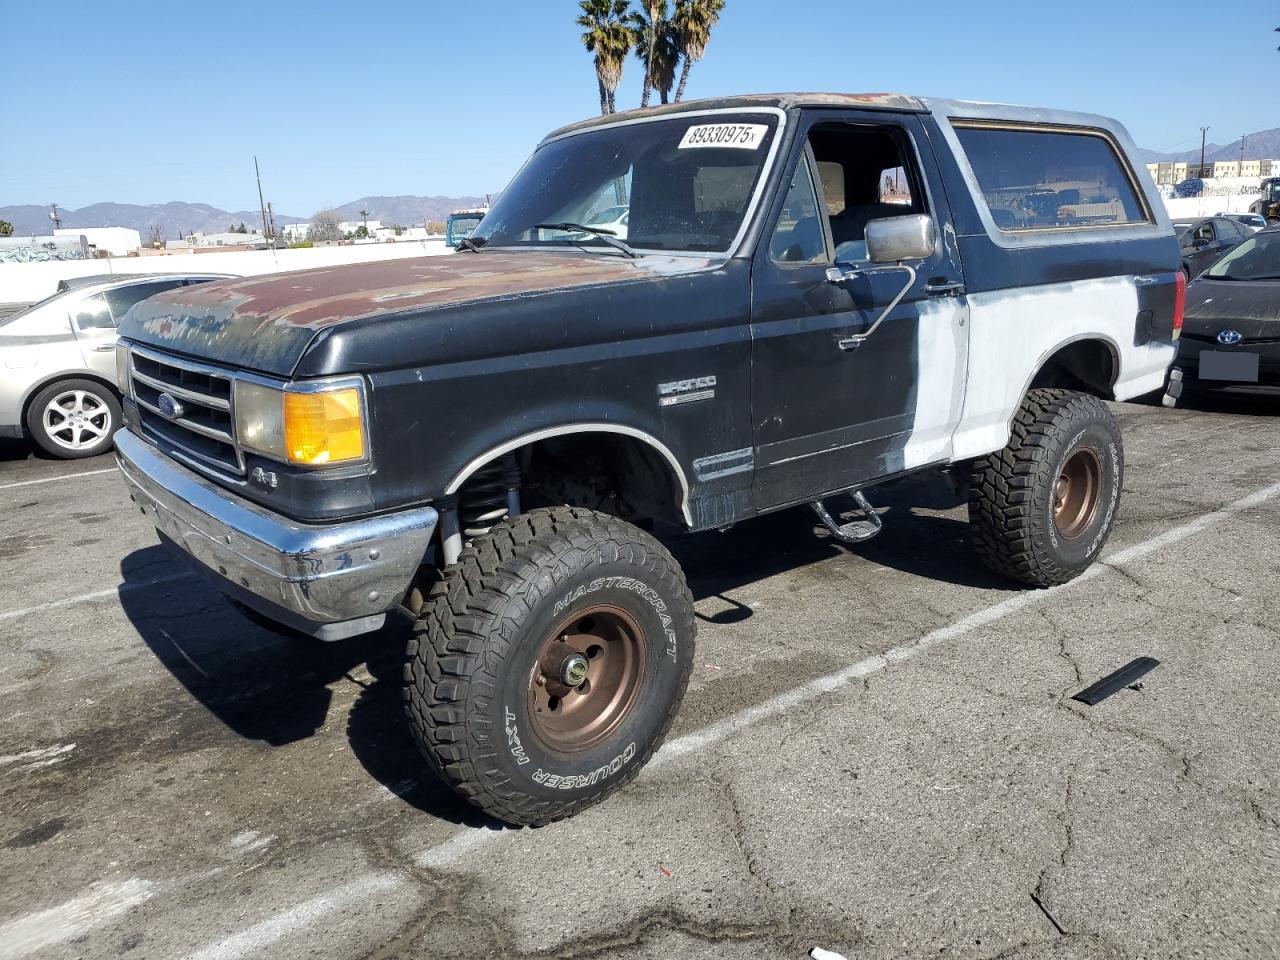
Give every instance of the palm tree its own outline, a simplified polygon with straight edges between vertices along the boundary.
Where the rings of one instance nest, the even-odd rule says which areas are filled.
[[[675,80],[675,72],[679,56],[679,44],[671,21],[666,18],[667,9],[666,0],[647,0],[647,12],[634,12],[628,16],[635,42],[637,55],[645,67],[645,79],[642,93],[641,108],[648,107],[652,92],[655,88],[659,92],[661,103],[669,103],[668,97]]]
[[[681,73],[674,100],[679,103],[683,97],[692,63],[699,61],[703,56],[713,28],[718,22],[726,0],[677,0],[673,21],[674,29],[683,58]]]
[[[358,211],[362,218],[366,236],[368,235],[367,219],[370,211],[363,209]]]
[[[585,30],[581,38],[585,48],[594,55],[602,115],[616,112],[616,90],[620,82],[626,57],[633,43],[633,35],[626,23],[631,0],[580,0],[581,13],[575,22]]]

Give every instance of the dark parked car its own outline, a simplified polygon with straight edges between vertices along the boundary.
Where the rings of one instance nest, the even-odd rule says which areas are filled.
[[[1271,227],[1250,237],[1213,265],[1188,287],[1185,319],[1175,370],[1181,370],[1184,389],[1252,393],[1280,394],[1280,227]]]
[[[781,94],[667,105],[579,122],[548,135],[456,255],[329,268],[173,291],[134,309],[120,334],[126,425],[116,442],[121,469],[142,512],[223,591],[263,616],[323,639],[376,631],[394,610],[416,620],[403,675],[409,724],[431,770],[473,803],[510,823],[541,824],[573,814],[626,783],[651,756],[670,727],[691,675],[696,625],[685,575],[658,538],[674,529],[711,532],[806,503],[835,540],[858,544],[882,529],[864,491],[897,476],[934,470],[968,484],[974,553],[1000,575],[1041,587],[1065,582],[1087,570],[1111,532],[1123,488],[1123,442],[1108,404],[1160,388],[1174,355],[1186,284],[1172,226],[1123,126],[1101,116],[884,94]],[[847,523],[826,502],[846,493]]]
[[[1215,216],[1228,219],[1254,232],[1264,229],[1268,225],[1266,220],[1259,214],[1244,212],[1238,213],[1220,213]]]
[[[1238,243],[1251,234],[1250,230],[1225,217],[1214,217],[1192,221],[1175,221],[1174,226],[1178,236],[1183,262],[1183,269],[1189,280],[1207,268]]]

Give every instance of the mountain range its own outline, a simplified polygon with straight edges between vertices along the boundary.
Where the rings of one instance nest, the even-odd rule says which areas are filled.
[[[206,204],[175,202],[148,205],[108,203],[97,203],[77,209],[59,209],[60,222],[63,228],[111,226],[129,227],[138,230],[144,242],[149,241],[153,225],[159,227],[163,238],[171,239],[197,232],[208,233],[223,232],[243,222],[253,231],[262,228],[259,210],[226,211]],[[360,210],[368,210],[368,219],[381,221],[385,225],[421,225],[427,220],[443,220],[452,210],[484,204],[484,197],[396,196],[392,197],[363,197],[333,208],[343,220],[361,220]],[[12,223],[16,235],[47,234],[52,230],[48,205],[0,205],[0,219]],[[308,219],[276,212],[273,217],[279,226]]]
[[[1280,127],[1249,134],[1244,137],[1244,159],[1280,159]],[[1237,139],[1226,145],[1214,143],[1207,144],[1205,150],[1205,162],[1236,160],[1241,158],[1241,140]],[[1200,148],[1196,148],[1175,153],[1165,153],[1143,149],[1138,150],[1145,162],[1186,161],[1200,162]]]
[[[153,226],[159,226],[163,238],[170,239],[196,232],[210,233],[225,231],[243,222],[252,230],[260,229],[261,219],[258,210],[226,211],[206,204],[175,202],[149,205],[98,203],[75,210],[59,210],[62,227],[124,226],[138,230],[144,241],[149,240]],[[361,220],[360,210],[368,210],[368,218],[389,226],[422,224],[429,220],[443,220],[452,210],[483,205],[485,198],[476,196],[451,197],[402,195],[363,197],[333,208],[342,220]],[[51,229],[48,207],[41,205],[0,206],[0,220],[10,221],[16,235],[47,234]],[[1280,159],[1280,127],[1246,135],[1244,155],[1248,159]],[[1175,153],[1138,149],[1144,162],[1181,161],[1199,161],[1199,147]],[[1241,140],[1223,145],[1215,143],[1205,146],[1206,161],[1239,159]],[[305,217],[274,213],[277,225],[306,221]]]

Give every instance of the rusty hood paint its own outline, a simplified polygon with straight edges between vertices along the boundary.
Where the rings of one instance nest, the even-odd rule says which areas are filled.
[[[637,260],[589,253],[494,250],[330,267],[176,288],[139,303],[126,316],[119,331],[124,338],[205,360],[288,377],[316,336],[338,324],[357,323],[363,318],[429,310],[471,302],[530,296],[567,288],[624,282],[683,271],[706,264],[699,258],[644,258]]]

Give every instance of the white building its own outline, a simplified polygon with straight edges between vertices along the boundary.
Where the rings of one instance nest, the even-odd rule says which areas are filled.
[[[310,222],[301,222],[297,223],[286,224],[280,227],[280,232],[283,238],[290,242],[300,242],[306,240],[311,226]]]
[[[369,235],[373,236],[377,230],[383,227],[381,220],[356,220],[354,221],[343,221],[339,223],[339,228],[342,235],[351,234],[355,234],[359,228],[367,224]]]
[[[117,227],[74,227],[54,229],[54,236],[65,237],[77,237],[83,235],[90,246],[102,251],[106,251],[112,256],[125,256],[140,249],[142,245],[140,232],[131,228]]]
[[[225,232],[205,234],[197,233],[193,234],[188,238],[195,247],[245,246],[243,245],[255,246],[264,244],[265,240],[261,234],[254,232],[244,234],[236,232]]]
[[[425,226],[406,226],[401,228],[398,235],[394,227],[379,227],[376,231],[372,231],[373,235],[378,242],[409,241],[421,241],[429,238]]]

